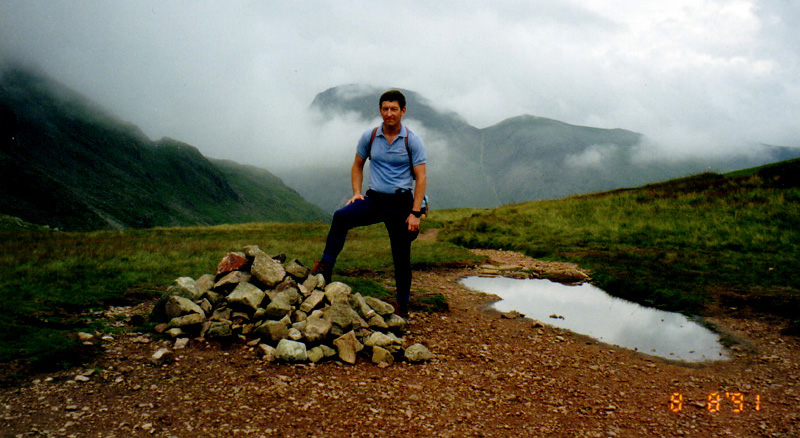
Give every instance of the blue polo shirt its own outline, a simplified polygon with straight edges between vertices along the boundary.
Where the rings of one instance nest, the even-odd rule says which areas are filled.
[[[394,193],[398,189],[413,189],[414,181],[404,138],[408,136],[408,145],[411,152],[412,160],[414,166],[426,163],[427,157],[422,140],[413,132],[406,129],[402,124],[400,132],[390,146],[380,127],[371,146],[368,188],[383,193]],[[369,129],[360,137],[357,148],[357,154],[367,160],[367,149],[373,130]]]

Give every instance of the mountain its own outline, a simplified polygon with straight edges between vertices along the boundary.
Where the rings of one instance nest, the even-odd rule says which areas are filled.
[[[401,90],[406,97],[409,110],[403,122],[413,131],[425,130],[422,134],[428,156],[428,193],[434,208],[460,207],[490,207],[500,205],[501,201],[496,195],[479,158],[481,153],[480,130],[469,125],[458,113],[436,110],[427,99],[410,90]],[[357,113],[365,122],[364,129],[370,128],[366,123],[378,117],[378,98],[383,90],[359,85],[349,85],[329,89],[317,95],[310,107],[328,117],[349,112]],[[309,200],[329,211],[333,211],[352,195],[348,165],[347,169],[317,169],[311,176],[318,175],[325,176],[328,183],[323,184],[297,172],[287,172],[280,176]],[[353,151],[355,151],[355,142],[361,133],[356,131],[353,135]],[[329,196],[333,191],[344,194],[338,197]],[[326,187],[325,193],[319,193],[319,187]],[[430,146],[435,144],[443,146],[438,148]]]
[[[193,146],[168,138],[152,142],[135,126],[118,119],[85,98],[49,78],[18,67],[10,67],[0,73],[0,198],[0,213],[20,218],[28,222],[68,230],[120,229],[165,226],[207,225],[256,221],[302,222],[309,221],[329,221],[330,215],[308,202],[268,171],[225,161],[207,159]]]
[[[413,131],[421,131],[428,155],[428,193],[434,208],[474,207],[482,208],[539,199],[556,199],[566,196],[640,185],[712,170],[722,172],[783,160],[800,156],[800,149],[764,145],[758,155],[661,162],[642,162],[636,158],[642,146],[643,134],[621,129],[604,129],[572,125],[555,120],[527,115],[511,118],[492,126],[481,129],[472,126],[456,113],[438,109],[418,93],[408,90],[401,90],[406,95],[408,112],[403,122]],[[335,211],[350,194],[349,168],[324,167],[311,173],[285,169],[281,177],[309,200],[329,211]],[[377,116],[378,98],[383,89],[359,85],[345,85],[326,90],[317,95],[311,104],[311,108],[329,118],[348,113],[356,114],[364,123],[364,131]],[[361,132],[353,132],[353,149],[356,141]]]

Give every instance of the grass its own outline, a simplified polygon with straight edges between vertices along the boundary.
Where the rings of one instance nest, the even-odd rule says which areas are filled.
[[[550,201],[529,202],[492,209],[435,210],[422,226],[440,229],[437,242],[420,239],[413,244],[412,263],[416,270],[478,261],[465,247],[515,250],[545,260],[572,261],[591,270],[595,284],[614,295],[645,304],[691,314],[712,314],[736,308],[790,318],[788,333],[800,334],[800,226],[800,161],[754,169],[727,175],[705,174],[654,185]],[[36,363],[63,364],[78,361],[70,333],[105,328],[93,311],[109,305],[135,302],[159,295],[177,276],[197,277],[214,271],[223,255],[254,243],[270,254],[281,252],[309,266],[321,255],[328,226],[324,224],[261,223],[240,225],[71,233],[29,227],[10,217],[0,223],[0,362],[22,360]],[[359,293],[390,299],[392,294],[391,276],[393,268],[388,240],[381,224],[351,231],[333,279],[347,282]],[[417,290],[412,306],[428,312],[448,308],[443,296]]]
[[[612,294],[637,302],[686,313],[705,313],[715,306],[748,306],[774,314],[789,317],[799,314],[800,264],[796,256],[800,250],[800,190],[796,187],[777,187],[754,171],[740,176],[706,174],[635,189],[506,206],[476,213],[448,224],[440,234],[440,238],[465,247],[512,249],[543,259],[573,261],[591,270],[595,284]]]
[[[259,223],[255,224],[76,233],[48,231],[28,231],[15,225],[0,230],[0,325],[3,329],[0,339],[0,362],[20,359],[37,363],[58,363],[67,365],[82,358],[73,356],[77,345],[70,335],[79,332],[103,328],[103,322],[90,312],[107,306],[139,301],[158,296],[176,277],[187,276],[197,278],[206,273],[213,273],[217,264],[227,252],[240,250],[245,245],[257,245],[271,255],[282,252],[310,267],[322,252],[328,227],[324,224]],[[391,273],[393,269],[388,239],[382,224],[353,231],[339,260],[334,280],[345,281],[361,294],[389,298],[394,292],[366,273]],[[417,269],[442,263],[464,262],[475,258],[469,252],[450,243],[439,243],[421,240],[414,243],[412,262]]]

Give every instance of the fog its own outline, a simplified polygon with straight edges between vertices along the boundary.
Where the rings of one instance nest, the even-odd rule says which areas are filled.
[[[315,94],[334,86],[353,83],[415,90],[440,108],[455,111],[476,127],[487,127],[510,117],[529,114],[579,125],[633,130],[647,135],[642,160],[746,153],[759,143],[800,147],[800,5],[787,1],[668,0],[654,3],[631,0],[518,1],[294,2],[246,1],[119,1],[3,0],[0,4],[0,59],[21,59],[100,104],[119,117],[139,126],[152,140],[167,136],[195,145],[207,156],[229,159],[270,169],[307,162],[350,162],[358,136],[371,125],[345,113],[330,120],[308,111]],[[581,158],[590,162],[602,159],[594,150]]]

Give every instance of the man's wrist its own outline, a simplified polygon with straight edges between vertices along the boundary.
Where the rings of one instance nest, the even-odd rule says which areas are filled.
[[[411,210],[410,214],[411,213],[414,216],[418,218],[420,218],[422,214],[422,212],[418,210]]]

